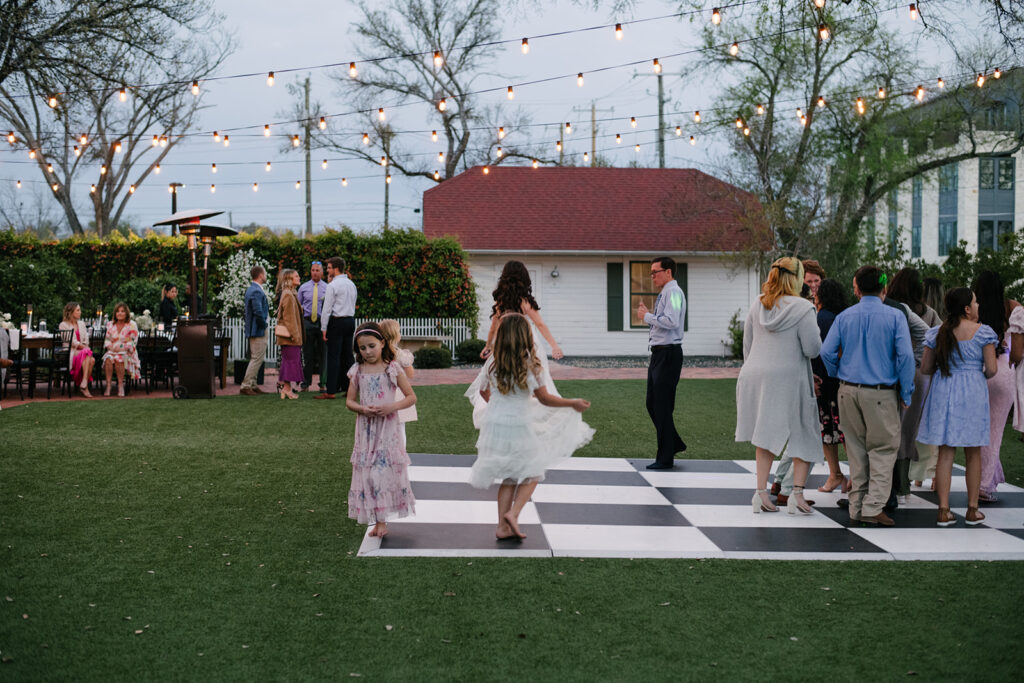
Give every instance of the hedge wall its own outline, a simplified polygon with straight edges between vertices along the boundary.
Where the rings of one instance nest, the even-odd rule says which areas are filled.
[[[476,294],[465,257],[458,242],[449,238],[427,240],[421,232],[413,230],[391,230],[373,234],[356,233],[346,228],[339,231],[331,230],[311,238],[282,237],[266,232],[222,238],[214,245],[210,276],[210,299],[219,286],[218,268],[234,250],[253,248],[256,254],[279,267],[296,268],[306,280],[311,262],[341,255],[347,262],[349,274],[358,287],[357,315],[371,317],[460,317],[475,320],[477,312]],[[183,292],[188,272],[188,251],[183,237],[149,236],[144,238],[115,236],[106,241],[84,238],[44,242],[8,231],[0,233],[0,312],[11,312],[15,321],[22,319],[26,304],[33,303],[36,318],[59,319],[59,307],[67,300],[80,300],[86,317],[98,305],[106,306],[122,294],[121,289],[131,280],[142,278],[158,281],[173,280]],[[150,307],[156,310],[158,299]]]

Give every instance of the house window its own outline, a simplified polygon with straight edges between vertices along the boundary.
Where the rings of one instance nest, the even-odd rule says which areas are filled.
[[[922,201],[923,187],[923,180],[919,177],[915,177],[912,182],[912,215],[911,258],[920,258],[921,254]]]
[[[938,256],[948,256],[950,248],[957,245],[958,189],[958,167],[955,162],[944,166],[939,169],[938,217],[939,237]]]
[[[641,300],[651,312],[655,310],[655,302],[659,292],[655,287],[650,273],[652,265],[651,261],[631,261],[629,265],[629,329],[645,329],[649,326],[637,317],[636,310]],[[674,275],[677,282],[683,291],[684,296],[688,296],[688,281],[687,264],[677,262],[677,271]],[[688,306],[684,322],[684,332],[688,327]]]
[[[1014,231],[1015,193],[1015,158],[1005,157],[983,157],[979,159],[978,226],[978,250],[999,250],[1001,235]]]

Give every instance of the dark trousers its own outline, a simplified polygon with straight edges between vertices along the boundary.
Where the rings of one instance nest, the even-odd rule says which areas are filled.
[[[347,373],[354,362],[353,348],[354,318],[349,316],[341,317],[332,316],[328,322],[326,346],[327,366],[327,376],[326,391],[330,394],[347,393],[349,384]]]
[[[308,318],[303,318],[303,339],[302,354],[304,378],[304,385],[309,387],[312,383],[312,377],[315,370],[320,376],[319,385],[322,390],[326,385],[326,347],[323,338],[319,319],[315,324]]]
[[[648,372],[646,407],[657,432],[657,448],[656,463],[664,465],[672,465],[675,453],[686,450],[686,445],[680,437],[675,427],[673,419],[677,386],[679,381],[683,360],[681,346],[673,345],[666,348],[653,349]]]

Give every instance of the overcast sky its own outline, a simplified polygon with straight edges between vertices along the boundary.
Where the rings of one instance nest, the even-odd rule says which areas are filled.
[[[528,132],[511,132],[509,142],[537,141],[554,157],[559,124],[574,123],[565,148],[582,165],[582,154],[590,148],[590,106],[596,104],[598,119],[615,118],[599,125],[600,135],[622,134],[623,144],[599,140],[598,147],[619,166],[636,160],[645,165],[657,165],[655,138],[657,96],[649,60],[662,55],[669,111],[710,108],[715,84],[677,76],[687,57],[663,58],[698,45],[697,28],[687,21],[668,17],[627,26],[620,42],[610,29],[530,41],[530,54],[522,55],[518,42],[523,37],[614,22],[605,11],[594,11],[565,1],[527,3],[527,8],[500,18],[502,37],[517,40],[503,53],[494,70],[499,76],[482,78],[475,87],[494,87],[646,60],[647,64],[588,74],[581,89],[572,78],[539,85],[517,87],[515,101],[508,103],[503,92],[482,96],[481,102],[522,107],[537,125]],[[356,60],[350,27],[359,14],[347,3],[253,0],[214,0],[238,46],[222,67],[219,75],[258,72],[258,77],[205,84],[200,130],[208,131],[277,122],[293,103],[284,83],[305,75],[306,71],[277,77],[274,87],[267,87],[265,72]],[[225,210],[224,221],[239,225],[255,222],[277,229],[304,229],[304,190],[295,190],[295,181],[303,179],[302,153],[281,151],[281,141],[257,134],[233,135],[229,149],[213,143],[209,135],[186,140],[168,155],[158,176],[151,175],[130,202],[125,215],[134,227],[146,226],[170,213],[169,181],[186,183],[179,196],[179,208],[208,208]],[[362,231],[377,228],[383,222],[383,169],[365,162],[335,159],[335,155],[314,151],[312,195],[314,231],[345,224]],[[394,174],[391,186],[391,225],[419,227],[422,193],[434,183]],[[700,137],[696,146],[689,145],[688,135],[667,138],[667,165],[678,167],[697,167],[714,174],[717,150]],[[327,78],[328,70],[311,70],[314,97],[331,113],[349,112],[352,106],[341,99]],[[422,107],[391,111],[388,118],[397,131],[437,128]],[[624,21],[662,17],[674,12],[674,6],[660,0],[643,0]],[[434,154],[442,148],[423,134],[408,137],[426,153]],[[0,166],[0,177],[11,183],[29,170]],[[681,115],[667,116],[670,128],[689,122]],[[639,117],[636,130],[628,124],[632,116]],[[349,178],[348,187],[341,187],[341,177]],[[272,171],[265,172],[265,162],[272,161]]]

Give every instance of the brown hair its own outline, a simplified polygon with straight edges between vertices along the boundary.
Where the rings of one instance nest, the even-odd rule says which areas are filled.
[[[784,296],[798,296],[802,288],[804,274],[802,262],[795,257],[783,257],[773,262],[766,281],[762,286],[761,304],[767,309],[772,309],[777,301]]]
[[[294,290],[295,288],[292,278],[298,272],[294,269],[287,268],[280,271],[278,278],[278,287],[282,290],[287,289]]]
[[[250,270],[250,276],[253,281],[261,275],[266,272],[264,267],[258,265],[254,265]]]
[[[395,360],[393,349],[387,341],[379,325],[374,322],[367,322],[360,325],[356,330],[353,336],[353,349],[356,361],[361,364],[365,362],[358,348],[358,338],[361,336],[370,336],[375,338],[382,342],[382,346],[381,359],[385,365],[390,363]]]
[[[125,311],[126,315],[125,321],[126,323],[131,322],[131,312],[129,308],[125,302],[119,302],[115,304],[111,313],[111,322],[116,323],[117,321],[116,315],[118,311],[122,309]]]
[[[72,301],[67,303],[64,307],[63,312],[63,321],[71,323],[71,316],[74,311],[80,304],[77,302]]]
[[[526,317],[519,313],[509,312],[502,315],[496,335],[491,372],[495,378],[498,390],[503,394],[509,394],[514,388],[527,389],[527,372],[536,372],[542,367],[537,357],[529,322]]]
[[[326,260],[326,264],[332,267],[340,273],[344,273],[346,265],[346,263],[344,259],[340,257],[331,257]]]
[[[808,273],[817,275],[824,280],[827,276],[825,271],[817,260],[811,259],[807,259],[802,261],[805,274]]]
[[[529,272],[522,262],[515,260],[509,260],[504,266],[495,289],[491,292],[494,299],[492,310],[492,317],[508,312],[522,312],[522,303],[525,299],[534,310],[541,310],[532,293],[532,285]]]
[[[934,352],[936,364],[944,376],[950,376],[950,362],[954,351],[959,355],[961,352],[954,331],[965,317],[965,308],[970,306],[975,296],[971,289],[964,287],[951,289],[945,296],[944,305],[946,312],[946,318],[937,333]]]

